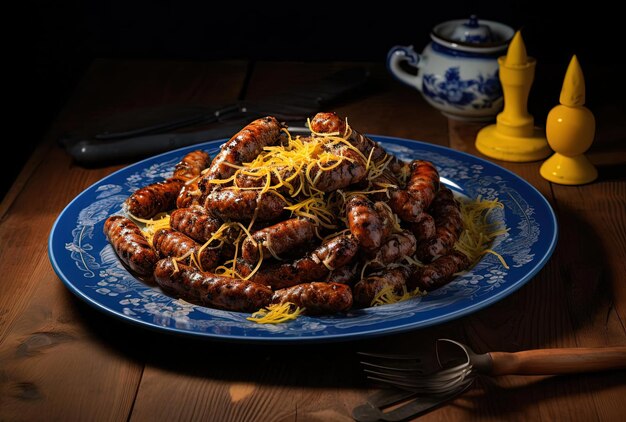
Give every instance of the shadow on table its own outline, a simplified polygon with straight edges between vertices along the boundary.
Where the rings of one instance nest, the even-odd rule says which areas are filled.
[[[478,415],[488,414],[497,420],[516,419],[527,412],[526,417],[532,417],[543,402],[552,402],[556,399],[570,400],[593,401],[592,394],[623,386],[623,381],[626,371],[622,370],[609,373],[600,373],[538,377],[531,377],[517,378],[513,386],[510,381],[514,377],[507,377],[499,379],[487,378],[479,378],[471,390],[459,400],[455,401],[454,406],[461,407],[466,411]],[[561,417],[568,418],[567,413],[571,410],[564,404],[560,411]],[[591,402],[588,411],[595,412],[594,406]],[[605,417],[615,411],[607,408]],[[584,418],[585,415],[571,415],[568,417]],[[620,394],[616,390],[615,398]]]

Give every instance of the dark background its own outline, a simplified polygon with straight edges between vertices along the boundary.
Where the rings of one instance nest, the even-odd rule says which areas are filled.
[[[511,1],[463,1],[373,2],[377,7],[345,6],[331,2],[286,4],[259,2],[252,6],[233,1],[217,2],[92,0],[88,1],[40,1],[28,5],[26,25],[15,36],[15,41],[28,40],[21,49],[16,69],[24,88],[20,90],[22,103],[17,103],[18,116],[28,118],[15,145],[17,152],[8,164],[9,170],[0,187],[0,198],[4,194],[93,59],[98,57],[123,58],[214,60],[222,59],[316,61],[349,60],[383,62],[390,47],[397,44],[413,44],[418,52],[429,42],[429,31],[436,23],[477,14],[479,18],[500,21],[522,31],[529,54],[537,58],[540,64],[554,64],[564,71],[573,53],[577,54],[585,72],[589,107],[615,97],[614,91],[625,92],[622,85],[626,48],[624,44],[624,19],[615,7],[592,1],[584,1],[585,7],[577,8],[571,1],[548,11],[547,2]],[[561,81],[551,82],[557,92]],[[411,2],[415,13],[405,8]]]

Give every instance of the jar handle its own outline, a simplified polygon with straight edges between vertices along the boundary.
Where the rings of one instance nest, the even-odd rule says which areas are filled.
[[[410,46],[395,46],[390,49],[387,58],[387,68],[392,75],[400,81],[415,88],[422,93],[422,76],[419,70],[423,65],[424,57],[416,52],[411,44]],[[404,70],[400,65],[402,62],[406,62],[409,66],[414,67],[417,71],[417,75],[414,75]]]

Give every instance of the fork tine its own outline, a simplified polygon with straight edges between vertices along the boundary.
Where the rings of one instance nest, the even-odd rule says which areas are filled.
[[[422,364],[413,364],[405,362],[399,362],[394,363],[394,366],[390,366],[387,364],[383,364],[365,361],[359,362],[364,366],[366,371],[369,368],[375,368],[379,370],[391,371],[404,372],[409,372],[419,374],[423,373]]]
[[[419,384],[414,382],[404,381],[392,381],[387,379],[374,377],[367,377],[371,380],[387,387],[399,388],[424,395],[428,395],[444,393],[454,389],[468,379],[460,377],[458,379],[448,382],[440,384]]]
[[[419,356],[415,355],[407,354],[386,354],[366,352],[358,352],[358,354],[365,356],[372,357],[385,360],[410,360],[420,362],[423,360]]]
[[[382,371],[378,371],[370,369],[365,369],[364,371],[369,379],[385,385],[408,389],[423,392],[433,393],[446,391],[452,388],[472,375],[472,369],[471,365],[463,364],[428,375],[416,375],[404,372]]]
[[[390,367],[365,363],[363,371],[370,374],[400,378],[423,379],[439,379],[444,380],[453,378],[464,372],[473,370],[472,366],[466,363],[438,371],[427,374],[425,374],[420,370],[414,370],[403,368]]]

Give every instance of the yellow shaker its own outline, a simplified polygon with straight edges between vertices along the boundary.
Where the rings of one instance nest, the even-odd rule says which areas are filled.
[[[540,160],[549,156],[551,152],[543,132],[534,126],[534,117],[528,113],[527,108],[528,97],[534,78],[536,62],[534,58],[527,56],[526,49],[520,32],[518,30],[510,43],[506,56],[498,57],[499,69],[499,75],[504,95],[504,110],[497,115],[496,124],[490,125],[482,129],[477,135],[475,144],[477,149],[486,156],[506,161],[523,162]]]
[[[541,176],[554,183],[569,185],[577,185],[591,182],[597,178],[598,174],[596,169],[584,154],[591,147],[595,134],[595,119],[593,114],[588,108],[584,107],[585,99],[585,85],[583,73],[575,54],[571,60],[565,75],[560,96],[560,105],[555,106],[548,114],[546,125],[547,139],[555,154],[544,162],[540,169]]]

